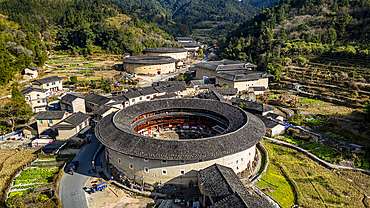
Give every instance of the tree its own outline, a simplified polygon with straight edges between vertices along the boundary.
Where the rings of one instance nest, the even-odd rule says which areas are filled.
[[[12,96],[11,101],[5,104],[4,108],[0,111],[1,118],[5,119],[11,126],[11,131],[15,131],[14,130],[16,123],[19,123],[19,121],[28,121],[29,118],[33,115],[32,110],[32,108],[26,103],[25,98],[23,95],[15,85],[13,85],[12,92]]]
[[[74,84],[78,83],[77,82],[77,77],[76,76],[72,76],[71,78],[70,76],[70,81]]]
[[[335,12],[339,11],[338,10],[338,4],[337,0],[334,0],[334,2],[332,6],[332,10]]]
[[[189,29],[187,25],[185,24],[181,24],[180,27],[180,31],[181,35],[185,36],[189,33]]]
[[[332,46],[333,45],[334,45],[337,39],[337,34],[335,29],[333,28],[329,28],[328,31],[329,40]]]
[[[268,63],[267,68],[267,72],[273,75],[274,75],[273,80],[275,81],[279,81],[281,76],[282,76],[282,70],[283,66],[282,65],[277,63],[273,65],[272,63]]]
[[[43,67],[45,63],[48,59],[47,53],[46,51],[42,51],[40,55],[37,59],[37,63],[38,67]]]

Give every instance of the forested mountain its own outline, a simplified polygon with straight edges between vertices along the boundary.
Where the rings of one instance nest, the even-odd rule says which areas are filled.
[[[47,58],[47,54],[45,45],[40,41],[41,34],[39,33],[33,34],[27,31],[22,30],[17,23],[10,21],[6,20],[6,16],[0,15],[0,85],[3,85],[7,83],[12,79],[14,72],[19,71],[27,67],[32,63],[36,65],[43,66]]]
[[[160,29],[154,24],[143,20],[135,14],[118,3],[107,0],[39,0],[35,1],[23,0],[4,0],[0,2],[1,25],[0,30],[0,84],[7,83],[11,76],[14,72],[22,69],[32,63],[42,66],[46,56],[46,50],[69,50],[73,53],[77,53],[85,55],[92,54],[93,50],[103,50],[108,53],[119,54],[127,52],[134,54],[138,54],[141,50],[147,47],[160,46],[170,46],[174,44],[173,39],[167,33]]]
[[[249,4],[256,7],[261,8],[263,7],[266,8],[273,6],[277,1],[278,3],[278,0],[242,0]]]
[[[221,38],[219,42],[221,50],[221,58],[228,58],[258,63],[261,67],[272,71],[277,70],[271,65],[276,63],[276,68],[291,56],[328,55],[335,57],[349,57],[369,60],[370,43],[369,39],[370,33],[370,2],[367,0],[288,0],[282,1],[270,8],[263,10],[253,18],[241,24],[229,34],[227,38]]]
[[[126,6],[142,5],[157,11],[161,12],[169,18],[182,23],[186,21],[194,23],[200,22],[206,20],[224,20],[238,22],[245,20],[253,15],[257,12],[257,8],[254,7],[247,3],[242,1],[232,0],[161,0],[157,1],[153,0],[143,0],[139,1],[135,0],[115,0]]]
[[[177,34],[184,35],[188,35],[193,33],[198,36],[204,35],[206,33],[210,35],[215,32],[210,32],[211,29],[220,26],[222,27],[218,29],[223,29],[225,24],[230,23],[241,22],[246,20],[256,14],[260,10],[244,1],[232,0],[157,0],[159,1],[151,0],[115,0],[125,6],[129,6],[133,9],[137,4],[142,5],[163,16],[166,22],[171,21],[178,23]],[[193,29],[198,29],[198,31],[193,31]],[[252,0],[258,2],[259,0]]]

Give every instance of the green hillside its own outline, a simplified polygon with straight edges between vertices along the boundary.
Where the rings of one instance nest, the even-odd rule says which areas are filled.
[[[5,0],[0,3],[0,14],[2,14],[0,32],[0,53],[4,57],[0,61],[0,84],[7,83],[11,77],[11,75],[32,63],[41,66],[46,59],[46,50],[51,51],[58,51],[62,50],[74,54],[91,55],[94,51],[114,54],[121,54],[125,53],[138,54],[146,47],[161,46],[171,46],[175,44],[172,37],[162,30],[158,28],[156,24],[144,20],[137,14],[117,3],[107,0],[39,0],[35,1],[17,0]]]
[[[260,13],[253,18],[241,24],[226,37],[219,40],[219,44],[221,49],[221,58],[227,58],[253,62],[258,63],[261,67],[274,73],[279,74],[279,69],[286,61],[291,62],[290,58],[299,57],[322,56],[341,59],[346,58],[351,58],[358,59],[362,61],[369,61],[370,39],[369,41],[370,29],[370,11],[369,7],[370,3],[368,0],[288,0],[275,5],[269,9],[261,10]]]
[[[133,0],[115,0],[118,2],[127,7],[134,8],[138,5],[142,5],[148,8],[147,10],[152,10],[149,12],[160,14],[163,18],[163,22],[173,21],[177,23],[177,28],[171,27],[173,35],[188,35],[193,34],[197,36],[205,36],[218,37],[217,32],[225,29],[225,24],[230,24],[244,21],[256,14],[260,10],[244,1],[230,0],[161,0],[157,1],[151,0],[143,0],[139,1]],[[225,35],[225,32],[220,33]]]
[[[41,42],[39,37],[40,33],[34,35],[28,31],[22,30],[18,24],[12,21],[7,20],[7,17],[3,15],[0,15],[0,85],[3,85],[7,83],[12,79],[15,72],[20,71],[31,64],[40,66],[44,65],[45,61],[47,60],[47,56],[45,44]]]

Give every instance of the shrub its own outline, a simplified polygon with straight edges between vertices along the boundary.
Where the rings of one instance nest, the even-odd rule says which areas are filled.
[[[76,84],[77,82],[77,76],[74,76],[70,77],[70,79],[71,83]]]

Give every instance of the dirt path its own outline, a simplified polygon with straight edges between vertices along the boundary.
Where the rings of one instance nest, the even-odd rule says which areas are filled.
[[[295,145],[285,142],[278,140],[272,138],[266,137],[274,143],[298,150],[300,152],[306,155],[313,160],[330,169],[345,170],[353,170],[360,171],[366,174],[370,174],[370,170],[360,169],[362,168],[356,168],[345,166],[337,165],[329,163],[319,158],[315,155],[310,152],[309,151]]]
[[[145,197],[141,197],[134,195],[130,194],[130,192],[127,192],[120,188],[112,184],[106,184],[109,186],[101,191],[90,194],[86,193],[88,203],[88,207],[91,208],[133,208],[150,207],[156,205],[153,199]],[[92,181],[96,181],[97,185],[98,184],[106,181],[102,179],[96,177],[92,177],[87,181],[86,186],[87,188],[91,187]]]

